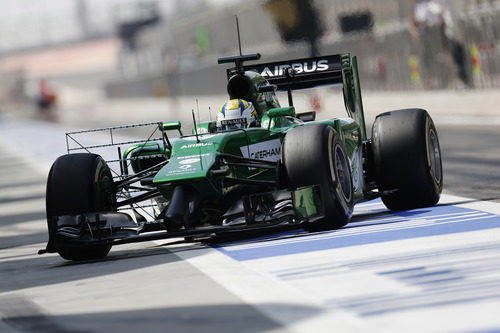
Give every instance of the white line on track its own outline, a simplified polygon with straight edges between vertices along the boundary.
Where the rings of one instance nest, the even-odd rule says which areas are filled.
[[[368,234],[383,231],[387,231],[409,229],[419,227],[436,225],[436,222],[443,221],[447,221],[439,224],[446,224],[460,222],[466,222],[476,220],[491,218],[497,218],[497,216],[488,215],[487,213],[471,213],[469,214],[461,214],[457,216],[446,218],[437,218],[433,219],[423,218],[400,218],[392,220],[391,226],[383,225],[376,225],[371,227],[355,228],[348,228],[337,230],[333,233],[331,232],[327,232],[323,234],[303,235],[303,237],[291,239],[260,241],[257,243],[238,245],[231,243],[224,245],[224,250],[229,252],[262,247],[269,243],[273,245],[294,244],[314,241],[326,239],[342,238],[347,236],[354,235]],[[372,223],[379,223],[383,221],[373,220]]]

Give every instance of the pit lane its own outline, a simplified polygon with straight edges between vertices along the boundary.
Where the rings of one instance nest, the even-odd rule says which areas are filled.
[[[211,332],[300,331],[331,331],[332,327],[342,331],[374,330],[379,331],[494,331],[500,329],[496,311],[500,304],[499,263],[500,217],[498,179],[498,142],[495,127],[452,125],[438,126],[444,161],[446,194],[435,208],[396,213],[387,212],[378,201],[358,205],[352,224],[338,231],[309,234],[296,231],[237,242],[221,243],[217,247],[168,241],[116,246],[105,260],[80,264],[68,263],[56,255],[37,256],[36,251],[44,246],[46,235],[44,216],[44,184],[48,167],[65,149],[63,133],[68,129],[49,124],[5,122],[1,123],[2,149],[0,192],[1,273],[5,277],[0,283],[1,331],[103,331],[116,330],[131,332],[138,330],[188,332],[203,330]]]

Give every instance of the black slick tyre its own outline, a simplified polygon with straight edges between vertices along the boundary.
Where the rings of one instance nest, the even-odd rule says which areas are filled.
[[[329,230],[342,227],[350,221],[352,214],[354,197],[351,173],[349,162],[345,149],[338,133],[332,127],[325,124],[311,124],[294,128],[288,132],[283,143],[282,160],[285,170],[288,186],[292,189],[312,185],[320,185],[324,211],[324,218],[303,225],[304,229],[311,231]]]
[[[405,109],[380,114],[375,120],[372,130],[372,146],[376,181],[378,188],[382,193],[382,199],[387,208],[394,210],[411,209],[431,206],[436,204],[439,200],[443,184],[443,178],[440,147],[437,132],[432,119],[426,111],[421,109]]]
[[[47,180],[46,203],[46,209],[49,231],[53,228],[51,221],[53,217],[67,215],[95,212],[103,212],[116,211],[116,198],[113,188],[113,180],[111,172],[105,161],[100,156],[95,154],[82,153],[65,155],[58,158],[52,166]],[[97,259],[104,257],[109,253],[112,245],[76,245],[69,240],[59,237],[49,240],[63,259],[78,261],[82,260]]]

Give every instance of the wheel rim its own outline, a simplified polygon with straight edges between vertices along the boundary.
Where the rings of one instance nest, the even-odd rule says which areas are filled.
[[[438,185],[441,181],[442,175],[441,159],[439,145],[438,141],[437,136],[433,128],[430,128],[428,136],[428,143],[429,141],[428,150],[429,161],[430,167],[430,171],[433,178]]]
[[[96,198],[95,207],[96,211],[116,211],[116,206],[115,208],[116,201],[112,187],[113,187],[113,179],[109,168],[101,161],[96,174],[95,183]]]
[[[334,149],[334,153],[335,169],[334,171],[343,196],[345,200],[349,202],[351,200],[352,190],[352,186],[351,182],[350,171],[345,154],[340,145],[336,145]]]

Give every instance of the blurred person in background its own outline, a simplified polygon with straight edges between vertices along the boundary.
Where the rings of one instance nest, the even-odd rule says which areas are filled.
[[[57,100],[57,95],[52,87],[46,79],[40,79],[38,85],[38,92],[36,98],[36,102],[39,112],[40,117],[45,120],[56,121],[57,119],[55,112],[55,108]]]
[[[424,67],[424,86],[431,88],[444,88],[448,86],[450,81],[450,72],[456,72],[463,86],[469,87],[471,83],[471,79],[467,67],[466,61],[467,57],[465,49],[461,42],[457,38],[454,25],[451,14],[444,1],[432,0],[416,0],[412,22],[416,32],[414,35],[420,41],[421,51],[421,55]],[[453,64],[456,69],[457,70],[453,70]]]

